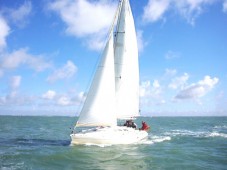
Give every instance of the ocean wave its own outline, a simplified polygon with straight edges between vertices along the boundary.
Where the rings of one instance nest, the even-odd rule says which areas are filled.
[[[180,136],[184,136],[199,137],[220,137],[227,138],[227,134],[216,131],[198,131],[182,130],[173,130],[169,132],[165,132],[164,135],[168,135],[173,137]]]
[[[3,165],[1,165],[1,170],[5,170],[20,169],[25,169],[25,165],[24,162],[21,162],[17,163],[3,163]]]
[[[102,148],[107,147],[113,146],[110,144],[100,144],[90,143],[86,143],[85,146],[97,146]]]
[[[169,136],[149,136],[147,140],[144,140],[139,143],[141,144],[145,144],[152,145],[150,144],[160,143],[166,141],[170,141],[171,139],[171,137]]]
[[[151,139],[154,143],[158,143],[171,140],[171,137],[169,136],[155,136],[151,137]]]
[[[227,134],[215,132],[211,132],[213,133],[207,134],[207,137],[220,137],[227,138]]]
[[[188,130],[171,130],[170,132],[166,132],[163,134],[172,136],[174,137],[177,136],[199,136],[205,132],[195,132]]]
[[[219,124],[218,126],[214,126],[214,129],[222,130],[226,130],[227,129],[227,125],[222,125],[220,126]]]

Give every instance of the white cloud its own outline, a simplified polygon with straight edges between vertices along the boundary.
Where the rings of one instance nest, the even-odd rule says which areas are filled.
[[[180,53],[179,52],[175,52],[170,50],[165,54],[165,58],[168,60],[175,59],[175,58],[179,58],[180,57]]]
[[[1,11],[2,15],[4,15],[5,18],[7,18],[8,22],[12,23],[21,28],[25,27],[27,24],[29,20],[28,19],[30,15],[32,12],[32,5],[31,1],[23,1],[25,2],[18,7],[16,8],[11,8],[3,7]]]
[[[26,25],[27,21],[27,17],[31,14],[32,8],[32,3],[29,1],[25,1],[24,4],[23,4],[17,9],[10,9],[8,10],[8,14],[10,18],[16,25],[20,27],[24,27]]]
[[[220,112],[226,113],[227,109],[227,98],[226,91],[222,90],[220,91],[219,91],[215,98],[216,100],[216,110],[218,110]]]
[[[12,78],[11,76],[10,82],[10,86],[12,90],[13,88],[13,90],[18,88],[20,86],[21,80],[21,76],[14,76]]]
[[[102,31],[104,32],[101,32],[88,36],[85,41],[89,49],[97,50],[97,51],[101,49],[103,49],[105,41],[106,31]]]
[[[165,75],[163,76],[169,76],[167,77],[171,76],[171,77],[175,75],[176,75],[177,71],[176,69],[168,69],[168,67],[165,71]]]
[[[34,97],[32,96],[28,96],[20,94],[20,90],[19,88],[21,84],[22,77],[18,75],[10,77],[9,81],[7,85],[8,85],[8,92],[5,93],[7,94],[0,94],[0,104],[1,106],[5,106],[9,108],[12,108],[8,106],[20,106],[24,105],[29,104],[33,101],[34,101]]]
[[[215,2],[218,2],[215,0],[184,0],[178,1],[180,0],[175,0],[175,6],[177,10],[180,14],[182,16],[187,20],[187,22],[194,26],[195,22],[195,20],[202,12],[203,14],[203,8],[207,5],[209,5]]]
[[[138,30],[137,33],[137,39],[138,49],[141,53],[142,50],[143,52],[144,46],[148,43],[144,42],[143,37],[143,31],[142,30]]]
[[[156,89],[160,88],[160,85],[158,80],[154,80],[153,85],[154,88]]]
[[[51,65],[45,61],[44,60],[42,56],[36,56],[28,53],[28,49],[26,48],[21,48],[21,49],[14,51],[11,53],[2,53],[0,56],[0,68],[5,69],[14,69],[22,65],[27,65],[31,68],[37,71],[41,71],[45,70],[45,69],[50,67]]]
[[[2,71],[0,68],[0,79],[4,74],[3,69]]]
[[[82,92],[78,92],[80,93],[76,94],[72,97],[71,98],[71,103],[74,105],[79,105],[79,107],[82,103],[82,101],[83,103],[86,98],[86,93]]]
[[[67,106],[71,104],[71,102],[70,98],[67,97],[67,96],[63,96],[59,98],[57,102],[57,104],[63,106]]]
[[[11,108],[11,107],[8,106],[14,106],[12,107],[13,109],[16,106],[25,106],[32,103],[34,104],[34,101],[36,101],[36,98],[32,96],[28,96],[22,95],[16,91],[11,91],[10,93],[5,96],[0,96],[0,104],[1,106],[5,106],[9,108],[10,110]]]
[[[43,97],[41,98],[51,100],[55,98],[56,94],[56,92],[52,90],[49,90],[41,96]]]
[[[185,86],[188,79],[189,79],[189,75],[186,73],[185,72],[182,76],[176,77],[172,79],[170,84],[167,86],[172,89],[176,89],[181,88],[181,89]]]
[[[72,77],[76,72],[77,71],[77,67],[75,66],[73,62],[69,61],[67,61],[67,62],[63,67],[58,69],[54,71],[54,73],[47,78],[47,81],[50,82],[54,82],[58,80]]]
[[[10,89],[10,90],[9,94],[6,95],[5,100],[6,103],[10,103],[11,104],[15,102],[15,104],[21,103],[23,100],[18,99],[21,97],[18,97],[18,90],[21,83],[21,76],[14,76],[12,77],[11,77],[9,85]]]
[[[151,83],[150,81],[145,81],[141,83],[140,88],[140,93],[141,103],[142,107],[150,107],[152,105],[156,105],[165,104],[166,102],[162,97],[162,88],[158,80],[154,80],[152,84]]]
[[[6,38],[8,35],[10,31],[10,28],[4,18],[0,15],[0,52],[5,48],[7,44],[6,43]]]
[[[203,10],[205,6],[218,2],[219,1],[213,0],[159,0],[161,1],[155,0],[149,0],[148,4],[147,5],[144,9],[144,12],[143,17],[146,22],[154,22],[159,20],[163,18],[166,12],[170,10],[177,11],[180,15],[181,16],[186,19],[189,24],[193,25],[195,24],[195,20],[199,15],[203,13]]]
[[[161,87],[158,80],[154,80],[153,84],[152,82],[152,85],[150,81],[145,81],[141,83],[140,88],[140,97],[148,97],[157,98],[161,97],[159,96],[161,93],[162,92]]]
[[[148,5],[147,3],[147,7],[146,5],[144,9],[143,19],[147,22],[154,22],[162,18],[164,14],[168,9],[170,2],[169,0],[149,0]]]
[[[80,101],[86,100],[85,99],[86,96],[84,92],[80,92],[78,95],[79,102]]]
[[[227,13],[227,0],[225,0],[223,3],[223,12]]]
[[[143,97],[148,95],[150,91],[149,89],[150,87],[150,81],[144,81],[146,82],[142,82],[140,86],[140,97]]]
[[[49,90],[41,96],[42,99],[46,99],[49,100],[48,106],[52,106],[50,105],[59,106],[77,106],[81,105],[81,102],[84,101],[85,97],[84,92],[81,92],[77,93],[73,91],[71,91],[65,94],[58,94],[54,91],[53,90]],[[46,103],[44,104],[45,106],[47,105],[47,101],[46,100],[42,103]]]
[[[32,6],[30,1],[24,1],[26,2],[17,9],[13,9],[3,8],[1,9],[0,18],[0,52],[7,46],[6,39],[10,32],[10,27],[9,27],[7,22],[6,19],[6,17],[8,21],[11,21],[17,25],[21,27],[22,27],[26,24],[27,20],[26,19],[31,12]]]
[[[87,41],[90,47],[95,48],[100,48],[100,45],[96,46],[92,46],[95,44],[96,45],[95,41],[90,37],[96,37],[98,41],[97,44],[102,43],[104,39],[103,35],[106,35],[107,31],[111,24],[113,17],[114,14],[116,10],[116,3],[113,3],[113,1],[107,0],[92,1],[86,0],[58,0],[60,1],[55,1],[49,4],[49,9],[58,13],[63,21],[65,22],[67,26],[66,31],[68,34],[73,35],[77,37],[83,37],[87,38]]]
[[[218,78],[214,77],[213,79],[209,76],[205,76],[204,79],[195,84],[192,84],[186,87],[178,93],[175,97],[175,99],[196,99],[201,97],[207,94],[218,82],[219,81]]]

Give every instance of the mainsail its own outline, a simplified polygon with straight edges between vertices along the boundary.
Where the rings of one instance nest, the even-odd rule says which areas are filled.
[[[117,12],[118,16],[118,21],[115,34],[115,38],[113,41],[113,32],[114,28],[112,26],[110,33],[110,37],[107,43],[90,88],[88,94],[81,112],[76,126],[117,126],[117,118],[129,118],[134,117],[139,115],[139,75],[138,54],[138,50],[136,36],[135,27],[130,5],[128,0],[122,0],[120,4]]]
[[[115,76],[116,100],[117,118],[128,118],[136,116],[139,116],[139,74],[138,55],[138,51],[136,35],[135,27],[131,9],[130,5],[128,0],[124,0],[122,4],[121,11],[119,14],[119,21],[117,30],[116,34],[114,54],[115,58]]]

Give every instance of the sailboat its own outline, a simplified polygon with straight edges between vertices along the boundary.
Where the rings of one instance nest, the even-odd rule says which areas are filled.
[[[132,120],[140,115],[139,108],[139,75],[138,52],[137,42],[134,21],[130,5],[129,0],[120,0],[109,34],[108,39],[97,68],[83,106],[73,132],[71,135],[71,144],[129,144],[136,143],[146,138],[149,134],[145,131],[130,127],[118,125],[118,120]]]

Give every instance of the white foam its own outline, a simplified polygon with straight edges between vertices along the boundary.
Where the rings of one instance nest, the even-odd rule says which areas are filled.
[[[205,137],[220,137],[227,138],[227,134],[215,132],[212,132],[206,135],[208,136]]]
[[[208,132],[210,131],[198,131],[182,130],[172,130],[172,131],[164,133],[166,135],[174,137],[177,136],[185,136],[200,137],[222,137],[227,138],[227,134],[218,132],[216,131]]]
[[[167,136],[163,137],[160,137],[152,139],[152,140],[154,143],[158,143],[166,141],[170,141],[171,139],[171,137]]]
[[[16,163],[14,166],[12,163],[10,167],[7,166],[7,167],[2,166],[1,169],[1,170],[5,170],[18,169],[24,169],[24,162],[18,162],[20,163]]]
[[[164,133],[166,134],[164,135],[177,136],[196,136],[204,132],[195,132],[188,130],[173,130],[169,132]]]
[[[224,129],[227,129],[227,126],[225,125],[221,126],[215,126],[214,129],[222,129],[220,130]]]
[[[162,142],[166,141],[170,141],[171,139],[171,137],[169,136],[150,136],[147,140],[141,141],[140,144],[148,144],[149,145]]]
[[[138,144],[144,144],[149,145],[154,144],[154,142],[150,140],[146,140],[142,141]]]
[[[87,146],[94,146],[103,147],[101,148],[112,146],[111,144],[99,144],[89,143],[84,144]]]

